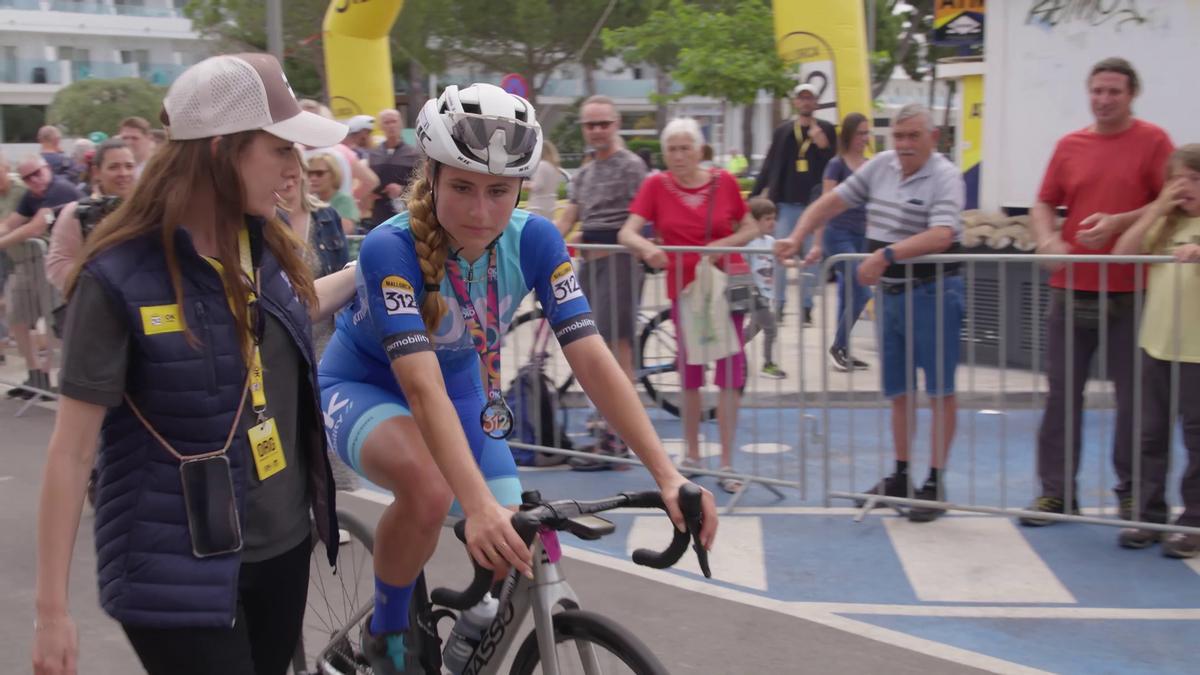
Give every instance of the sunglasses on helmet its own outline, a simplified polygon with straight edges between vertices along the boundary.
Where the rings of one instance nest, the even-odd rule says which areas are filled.
[[[491,140],[497,131],[503,131],[504,147],[505,152],[513,156],[525,155],[532,152],[537,143],[539,130],[536,126],[508,118],[470,113],[449,113],[452,120],[451,134],[455,139],[474,151],[484,151],[490,148]]]

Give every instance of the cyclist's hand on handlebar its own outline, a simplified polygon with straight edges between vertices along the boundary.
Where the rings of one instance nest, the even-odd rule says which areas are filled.
[[[697,486],[701,492],[702,519],[700,533],[700,541],[706,550],[710,550],[714,542],[718,524],[718,515],[715,503],[715,499],[711,492],[702,487]],[[679,531],[686,531],[686,524],[679,503],[679,487],[690,482],[680,474],[677,478],[659,487],[670,519]]]
[[[466,522],[466,536],[468,549],[472,557],[482,566],[491,570],[502,570],[512,565],[527,577],[532,577],[532,555],[529,547],[524,543],[511,524],[512,511],[493,501],[489,506],[477,513],[470,514]]]

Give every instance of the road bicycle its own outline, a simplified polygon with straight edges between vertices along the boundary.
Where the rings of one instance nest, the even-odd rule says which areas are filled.
[[[463,675],[495,675],[509,662],[512,675],[548,675],[630,673],[637,675],[660,675],[668,672],[649,648],[618,621],[583,609],[566,579],[558,533],[565,532],[585,540],[595,540],[614,532],[615,524],[595,514],[622,508],[666,508],[658,491],[626,493],[594,501],[544,501],[537,491],[523,493],[522,504],[512,521],[515,530],[533,550],[533,580],[513,570],[499,584],[493,584],[493,573],[474,562],[474,580],[463,592],[439,587],[427,596],[424,575],[419,578],[410,603],[410,624],[415,648],[426,673],[442,674],[439,623],[477,605],[489,590],[498,600],[499,610],[466,663]],[[353,515],[339,511],[341,527],[349,533],[349,541],[341,546],[337,571],[329,569],[322,546],[315,547],[304,636],[292,664],[295,675],[352,675],[372,672],[361,652],[361,632],[373,606],[373,580],[371,564],[372,535],[370,529]],[[711,577],[706,551],[698,540],[701,521],[701,491],[689,483],[680,490],[680,507],[688,527],[686,533],[675,529],[669,548],[660,552],[640,548],[632,553],[633,562],[658,569],[671,568],[692,545],[704,576]],[[532,615],[533,629],[518,643],[520,627]],[[465,520],[459,520],[453,528],[458,539],[465,542]]]

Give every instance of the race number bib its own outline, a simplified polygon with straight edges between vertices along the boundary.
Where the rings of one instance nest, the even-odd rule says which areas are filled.
[[[567,261],[559,265],[551,276],[551,284],[556,303],[561,304],[574,299],[584,297],[571,262]]]
[[[384,278],[381,283],[381,291],[384,301],[386,311],[388,315],[411,314],[419,314],[419,307],[411,284],[401,277],[395,275],[391,275]]]

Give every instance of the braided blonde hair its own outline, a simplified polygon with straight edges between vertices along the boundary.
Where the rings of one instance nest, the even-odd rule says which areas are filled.
[[[417,172],[406,200],[409,214],[409,222],[424,279],[426,292],[421,308],[421,316],[429,333],[435,332],[447,310],[447,306],[438,289],[444,276],[446,259],[448,254],[447,233],[437,220],[431,181],[435,178],[431,163]]]

